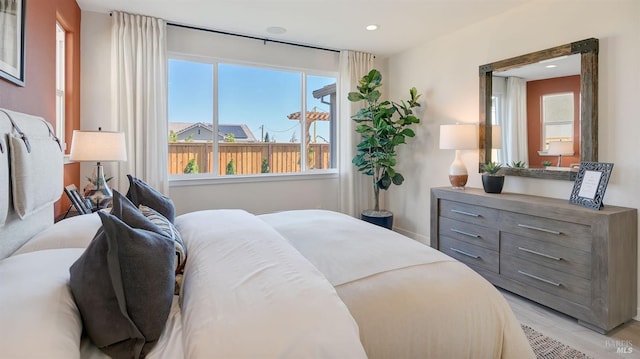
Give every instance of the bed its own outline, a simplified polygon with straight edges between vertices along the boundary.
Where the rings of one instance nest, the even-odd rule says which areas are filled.
[[[171,281],[172,288],[162,310],[151,319],[163,318],[155,337],[128,342],[138,355],[150,358],[478,358],[522,358],[534,356],[526,338],[507,303],[496,289],[465,265],[439,252],[399,234],[332,211],[318,210],[299,210],[257,215],[240,210],[208,210],[179,215],[170,221],[180,237],[188,255],[182,274],[173,277],[173,268],[163,271],[168,277],[157,275],[161,270],[144,268],[147,253],[131,251],[138,278],[131,288],[141,288]],[[115,193],[112,214],[98,213],[70,218],[53,224],[51,200],[31,205],[33,214],[21,215],[15,206],[13,167],[19,166],[5,150],[0,169],[0,191],[5,191],[8,201],[0,203],[0,255],[1,296],[4,305],[0,315],[3,334],[0,338],[3,356],[11,358],[106,358],[110,348],[91,335],[93,328],[75,285],[79,264],[92,265],[93,271],[80,271],[82,275],[99,271],[100,261],[91,261],[88,256],[99,249],[96,243],[111,235],[114,226],[123,226],[129,217],[136,217],[137,204],[130,206],[128,197]],[[42,120],[9,111],[9,116],[19,125]],[[4,125],[0,146],[18,135],[12,125]],[[38,122],[34,133],[55,142]],[[166,245],[150,228],[138,230]],[[125,314],[137,310],[128,302],[120,310]],[[123,280],[128,276],[126,261],[119,270]],[[174,292],[173,280],[180,278],[178,291]],[[50,147],[43,156],[57,157]],[[162,254],[157,255],[147,260],[154,264]],[[0,111],[0,126],[7,121]],[[93,278],[96,288],[104,281]],[[132,321],[137,325],[137,317],[129,313]],[[22,161],[43,161],[26,157]],[[125,284],[125,296],[132,293]]]

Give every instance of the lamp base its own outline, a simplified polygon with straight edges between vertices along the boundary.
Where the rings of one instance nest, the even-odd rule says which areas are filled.
[[[468,180],[468,176],[469,175],[466,174],[462,175],[449,175],[449,180],[453,189],[459,189],[464,190],[466,184]]]
[[[85,197],[91,201],[93,211],[99,210],[103,208],[106,208],[112,197],[112,192],[108,186],[104,174],[103,166],[98,163],[92,176],[90,180],[90,184],[85,189]]]

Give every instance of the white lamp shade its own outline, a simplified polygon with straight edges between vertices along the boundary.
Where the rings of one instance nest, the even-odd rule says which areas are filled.
[[[70,154],[70,159],[74,161],[93,161],[97,162],[110,161],[126,161],[127,159],[125,138],[124,133],[120,132],[98,131],[84,131],[74,130],[73,133]]]
[[[492,125],[492,131],[491,129],[492,135],[491,139],[492,141],[492,148],[495,149],[501,149],[502,147],[502,135],[501,126],[499,125]]]
[[[477,125],[471,124],[458,124],[454,125],[440,125],[440,149],[453,149],[457,150],[476,149],[478,148],[478,138]]]
[[[573,145],[573,141],[550,141],[549,144],[549,148],[546,154],[553,155],[573,155],[574,153]]]

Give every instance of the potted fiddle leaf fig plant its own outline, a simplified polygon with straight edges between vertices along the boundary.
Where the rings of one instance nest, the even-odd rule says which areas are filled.
[[[409,90],[409,99],[397,103],[389,100],[381,101],[381,93],[379,89],[382,85],[382,75],[378,70],[374,69],[359,80],[358,92],[349,92],[348,99],[352,102],[364,102],[364,107],[351,117],[357,124],[356,130],[361,136],[361,140],[357,147],[357,152],[352,161],[360,172],[371,177],[374,196],[374,208],[365,210],[361,214],[361,218],[372,223],[391,229],[393,224],[393,213],[387,210],[380,210],[380,190],[388,190],[392,184],[401,185],[404,180],[403,175],[395,170],[397,159],[396,147],[401,144],[406,143],[406,137],[415,137],[415,132],[409,127],[421,121],[414,115],[413,109],[421,105],[417,102],[420,97],[415,87]]]
[[[484,191],[487,193],[501,193],[504,183],[505,176],[499,173],[502,168],[502,164],[495,162],[490,162],[482,165],[482,169],[484,172],[482,176],[482,180]]]

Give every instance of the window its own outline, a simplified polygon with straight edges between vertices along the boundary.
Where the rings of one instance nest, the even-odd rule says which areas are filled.
[[[168,118],[169,164],[169,174],[173,175],[206,173],[212,176],[222,176],[296,173],[323,170],[335,167],[335,145],[333,140],[336,136],[334,120],[336,111],[336,74],[314,73],[299,70],[211,61],[205,61],[174,57],[169,60]]]
[[[65,134],[65,57],[65,39],[66,35],[65,31],[60,24],[56,21],[56,130],[56,135],[60,140],[66,153]]]
[[[506,131],[506,126],[504,126],[505,121],[504,119],[506,115],[505,112],[506,112],[504,104],[505,100],[503,94],[500,94],[492,96],[491,114],[492,118],[491,119],[492,125],[497,126],[502,126],[500,131],[493,131],[492,136],[493,144],[496,145],[497,137],[498,136],[502,137],[499,140],[500,148],[491,148],[491,158],[500,163],[507,163],[506,155],[506,151],[502,150],[503,137],[504,137],[503,131]]]
[[[573,141],[574,125],[574,95],[571,91],[567,93],[561,93],[545,95],[542,96],[542,137],[543,141],[542,146],[542,150],[549,150],[549,142],[568,141]]]

